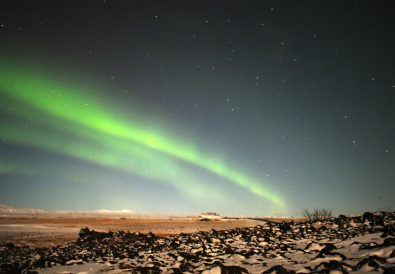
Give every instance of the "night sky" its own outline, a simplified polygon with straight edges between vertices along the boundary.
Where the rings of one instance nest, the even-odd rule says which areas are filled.
[[[0,204],[59,210],[129,210],[139,213],[193,214],[210,210],[225,215],[272,215],[299,216],[305,208],[332,208],[335,213],[356,214],[366,211],[394,209],[395,183],[395,9],[391,1],[106,1],[1,1],[0,6]]]

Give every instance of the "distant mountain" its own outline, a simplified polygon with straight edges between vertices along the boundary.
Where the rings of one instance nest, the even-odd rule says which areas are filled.
[[[50,213],[50,211],[42,209],[24,208],[19,208],[14,206],[6,205],[1,205],[0,203],[0,213],[1,215],[18,214],[26,214],[45,213]]]
[[[55,216],[53,215],[68,217],[115,217],[142,218],[162,219],[175,218],[185,218],[186,215],[171,214],[151,213],[137,213],[131,210],[126,209],[120,210],[101,209],[97,210],[89,211],[70,211],[52,210],[29,208],[20,208],[15,206],[7,205],[0,204],[0,216],[13,216],[17,215],[26,217],[38,217],[35,215],[48,216]]]
[[[133,214],[134,212],[130,210],[113,210],[103,209],[92,211],[57,211],[41,209],[27,208],[21,208],[9,205],[4,205],[0,204],[0,215],[20,215],[43,214],[52,214],[71,215],[69,214],[77,215],[86,214],[91,215],[89,214],[98,215],[120,215]]]
[[[134,213],[133,211],[129,210],[111,210],[105,209],[102,209],[94,211],[95,213],[110,214],[130,214]]]

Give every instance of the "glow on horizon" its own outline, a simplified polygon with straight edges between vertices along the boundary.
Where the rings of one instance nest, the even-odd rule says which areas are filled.
[[[115,111],[111,111],[110,106],[101,104],[90,95],[92,93],[48,79],[42,75],[3,64],[0,68],[0,93],[29,107],[34,111],[43,113],[64,122],[57,126],[63,127],[72,134],[79,137],[79,141],[71,142],[60,136],[48,136],[51,142],[41,141],[39,137],[49,133],[31,131],[24,134],[15,127],[3,125],[0,129],[1,136],[5,136],[12,142],[26,144],[103,165],[109,167],[127,170],[136,165],[132,171],[144,176],[157,179],[162,178],[177,187],[181,187],[182,180],[187,178],[186,174],[172,158],[181,160],[223,178],[232,183],[262,198],[268,200],[281,209],[285,209],[285,203],[279,196],[266,188],[259,182],[227,166],[210,155],[202,154],[194,147],[177,140],[170,139],[159,132],[152,132],[138,126],[133,121],[114,115]],[[154,171],[144,171],[140,159],[144,159],[159,169],[153,176]],[[41,114],[37,116],[41,124],[48,126],[52,122]],[[190,194],[199,191],[199,187],[191,185]],[[25,107],[21,106],[19,110],[19,116],[24,115]],[[73,123],[81,125],[77,128],[66,125]],[[0,170],[6,171],[5,164]],[[87,157],[87,155],[95,155],[95,157]],[[94,137],[100,133],[100,138]],[[132,154],[134,158],[127,158]],[[172,181],[177,178],[178,183]],[[159,156],[154,152],[160,152]],[[68,144],[65,148],[63,144]]]

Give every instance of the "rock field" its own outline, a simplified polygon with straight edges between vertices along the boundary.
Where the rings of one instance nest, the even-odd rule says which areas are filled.
[[[395,273],[395,212],[368,212],[358,217],[347,217],[343,215],[326,221],[292,223],[294,222],[263,222],[260,226],[219,231],[199,232],[166,237],[159,237],[153,234],[147,234],[123,232],[96,232],[87,228],[81,229],[79,237],[76,241],[53,248],[34,248],[16,246],[11,243],[0,245],[0,273],[143,273],[312,273]]]

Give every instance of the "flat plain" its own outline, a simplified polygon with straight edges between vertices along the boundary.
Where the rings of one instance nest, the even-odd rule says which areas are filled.
[[[247,219],[227,219],[203,221],[197,217],[148,216],[143,216],[135,215],[129,216],[125,214],[120,215],[112,214],[103,215],[97,214],[60,214],[42,214],[7,216],[0,216],[0,244],[7,243],[12,243],[21,246],[23,245],[31,247],[51,247],[61,245],[74,240],[78,238],[80,229],[86,227],[93,230],[105,232],[110,231],[123,231],[138,232],[146,234],[150,232],[160,236],[166,236],[175,235],[181,233],[193,233],[198,231],[223,230],[235,228],[252,227],[259,225],[262,221]]]

